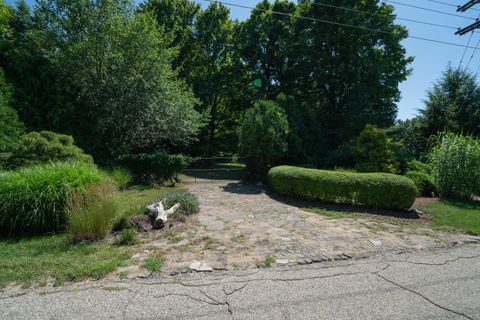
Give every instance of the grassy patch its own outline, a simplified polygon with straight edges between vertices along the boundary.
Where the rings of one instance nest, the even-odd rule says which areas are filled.
[[[137,211],[136,214],[142,211],[145,206],[153,203],[162,195],[168,192],[177,191],[186,191],[186,189],[180,188],[153,188],[138,186],[136,186],[129,189],[119,193],[117,199],[117,203],[123,210],[128,211]]]
[[[12,283],[20,284],[26,287],[34,284],[44,285],[51,281],[58,285],[67,281],[80,280],[88,278],[100,278],[114,271],[117,267],[124,266],[129,254],[125,248],[114,247],[104,244],[72,244],[68,233],[59,235],[27,238],[19,240],[0,240],[0,288]]]
[[[152,272],[156,272],[160,271],[164,264],[165,260],[165,258],[163,257],[147,257],[145,261],[145,266],[148,271]]]
[[[428,204],[421,209],[432,216],[432,225],[437,228],[448,229],[455,231],[459,231],[474,235],[480,235],[480,202],[468,201],[443,201],[441,202]]]

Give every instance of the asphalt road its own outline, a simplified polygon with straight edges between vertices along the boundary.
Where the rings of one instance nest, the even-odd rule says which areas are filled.
[[[72,284],[67,286],[20,291],[7,290],[0,293],[0,319],[188,319],[381,319],[480,319],[480,244],[415,253],[391,254],[358,261],[346,261],[329,264],[325,263],[291,267],[277,267],[239,272],[219,272],[208,274],[188,274],[172,277],[153,276],[149,278],[120,282],[94,282],[87,284]]]

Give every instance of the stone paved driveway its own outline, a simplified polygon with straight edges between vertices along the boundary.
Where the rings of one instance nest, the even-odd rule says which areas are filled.
[[[255,267],[264,263],[266,257],[270,256],[279,264],[306,264],[315,262],[353,258],[360,258],[387,251],[411,251],[466,242],[476,242],[479,238],[463,235],[457,235],[430,230],[428,226],[406,227],[400,224],[361,218],[355,219],[333,219],[314,213],[304,211],[298,206],[291,204],[285,199],[270,195],[260,186],[249,185],[238,182],[227,181],[214,183],[208,182],[199,182],[186,185],[200,200],[201,212],[189,219],[186,224],[176,226],[159,234],[154,235],[145,245],[146,250],[160,248],[167,259],[166,271],[170,272],[188,269],[188,265],[194,260],[202,261],[216,269],[241,269]]]

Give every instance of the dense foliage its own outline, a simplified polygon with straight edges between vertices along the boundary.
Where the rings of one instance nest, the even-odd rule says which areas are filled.
[[[89,164],[93,164],[93,159],[90,155],[86,155],[82,150],[75,145],[72,137],[70,136],[47,131],[40,132],[31,132],[22,136],[19,141],[17,146],[12,150],[11,154],[6,160],[5,167],[11,169],[25,167],[53,162],[81,162]]]
[[[255,104],[253,108],[249,109],[246,113],[242,124],[239,130],[239,154],[247,159],[247,165],[250,171],[258,177],[263,177],[267,172],[270,165],[277,160],[286,154],[288,146],[287,140],[288,134],[288,122],[284,110],[272,101],[267,101],[261,100]]]
[[[0,173],[0,233],[5,234],[20,234],[27,233],[31,234],[53,232],[61,230],[65,227],[67,220],[65,209],[70,193],[74,190],[82,190],[108,180],[108,176],[102,173],[92,165],[77,163],[66,163],[62,164],[50,164],[42,166],[37,166],[6,173]]]
[[[5,79],[3,70],[0,67],[0,156],[1,157],[1,153],[10,151],[17,143],[19,138],[23,132],[24,128],[18,117],[17,112],[10,106],[11,100],[12,89]],[[0,158],[0,163],[3,160]]]
[[[161,183],[169,180],[173,182],[177,179],[179,173],[187,166],[190,161],[190,158],[180,155],[171,155],[165,152],[154,152],[156,153],[144,154],[138,154],[121,157],[120,162],[133,173],[135,181],[147,184],[157,183]]]
[[[432,175],[439,192],[442,197],[447,197],[463,199],[470,199],[476,196],[480,195],[480,140],[471,136],[463,136],[447,132],[441,134],[436,138],[436,142],[429,155],[429,161],[432,168]]]
[[[412,181],[408,178],[396,175],[384,173],[361,173],[345,172],[310,169],[287,166],[281,166],[270,169],[268,176],[270,185],[276,192],[285,195],[310,200],[316,200],[327,202],[356,205],[380,208],[397,209],[406,209],[410,208],[414,201],[417,194],[417,189]]]
[[[19,89],[15,104],[28,129],[48,129],[72,134],[81,147],[101,162],[111,162],[114,157],[134,152],[149,152],[162,147],[183,146],[193,142],[201,124],[201,118],[194,108],[197,101],[186,84],[178,78],[170,63],[177,53],[170,46],[169,38],[162,29],[158,27],[152,15],[147,13],[137,13],[135,5],[130,0],[117,0],[98,2],[79,0],[73,1],[49,0],[37,2],[33,17],[27,12],[16,12],[11,22],[12,37],[4,41],[7,73]],[[34,57],[19,61],[17,55],[30,53],[41,56],[38,68]],[[21,26],[24,33],[15,30],[17,18],[27,22]],[[40,74],[30,75],[19,73],[30,67]],[[30,85],[33,89],[27,93],[22,89]],[[32,77],[36,80],[35,85],[31,85]]]
[[[421,196],[430,197],[436,194],[436,187],[432,176],[426,173],[419,171],[407,171],[405,175],[408,178],[412,180],[415,184],[418,190],[418,194]]]
[[[355,167],[358,172],[378,172],[395,173],[397,170],[397,165],[395,162],[394,149],[394,145],[387,136],[384,130],[371,125],[367,125],[357,138],[355,147],[356,165]]]

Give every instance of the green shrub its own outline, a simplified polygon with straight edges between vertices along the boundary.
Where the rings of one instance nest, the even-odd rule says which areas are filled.
[[[12,172],[0,173],[0,229],[2,233],[14,234],[29,233],[34,234],[52,232],[62,230],[67,222],[65,208],[70,193],[74,190],[82,190],[108,180],[108,176],[99,171],[95,166],[78,163],[59,163],[27,168]]]
[[[186,217],[199,212],[199,203],[198,198],[194,195],[188,192],[176,191],[168,192],[161,195],[157,202],[161,201],[166,209],[167,209],[173,206],[177,203],[180,203],[180,207],[175,213],[172,217],[173,218],[180,221],[185,221]]]
[[[137,236],[138,234],[137,230],[132,228],[122,230],[116,234],[116,239],[115,241],[117,245],[132,245],[136,244],[137,240]]]
[[[432,175],[439,192],[440,196],[449,198],[467,199],[471,199],[475,196],[480,195],[480,140],[470,136],[464,136],[451,133],[443,133],[437,137],[434,145],[429,154],[429,163],[432,168]]]
[[[389,139],[384,130],[372,125],[367,125],[356,140],[356,144],[354,148],[354,153],[356,157],[356,162],[355,169],[359,172],[380,172],[393,173],[397,172],[398,164],[395,159],[395,144]]]
[[[101,240],[109,233],[113,219],[118,215],[119,209],[112,196],[113,189],[111,184],[105,183],[90,188],[86,190],[76,190],[71,193],[67,205],[68,227],[74,241],[91,240]]]
[[[384,173],[356,173],[309,169],[287,166],[281,166],[270,169],[268,176],[271,187],[277,192],[283,195],[291,196],[309,200],[317,200],[327,202],[367,206],[380,208],[403,209],[410,208],[414,201],[417,193],[417,190],[413,182],[408,178],[396,175]]]
[[[287,118],[285,111],[272,101],[261,100],[255,104],[253,108],[247,110],[242,124],[239,129],[239,152],[241,156],[247,158],[247,167],[254,177],[264,179],[268,169],[273,162],[286,155],[288,148],[288,143],[287,141],[289,128]]]
[[[432,176],[424,172],[418,171],[409,171],[404,175],[408,178],[412,180],[415,184],[418,190],[419,195],[429,197],[433,196],[436,192],[436,189]]]
[[[155,183],[162,183],[169,180],[171,181],[175,181],[178,174],[186,168],[190,161],[189,157],[181,155],[173,155],[163,152],[156,152],[149,154],[136,154],[122,157],[120,160],[133,174],[137,182],[148,184]]]
[[[126,169],[121,167],[116,167],[111,170],[110,174],[113,179],[117,184],[120,190],[124,190],[126,189],[133,178],[132,174]]]
[[[5,162],[2,161],[2,153],[8,152],[14,148],[18,142],[19,138],[23,134],[25,129],[23,123],[21,122],[15,109],[11,107],[12,86],[6,82],[3,70],[4,69],[0,68],[0,169]]]
[[[89,164],[93,164],[93,158],[89,155],[85,154],[80,148],[74,145],[74,139],[70,136],[47,131],[41,132],[31,132],[22,136],[17,147],[13,150],[11,155],[8,160],[9,165],[9,169],[13,169],[52,162],[80,162]]]
[[[411,161],[407,163],[407,171],[415,171],[424,173],[429,174],[431,174],[432,170],[430,166],[430,165],[427,164],[419,161],[414,160],[416,161]]]

